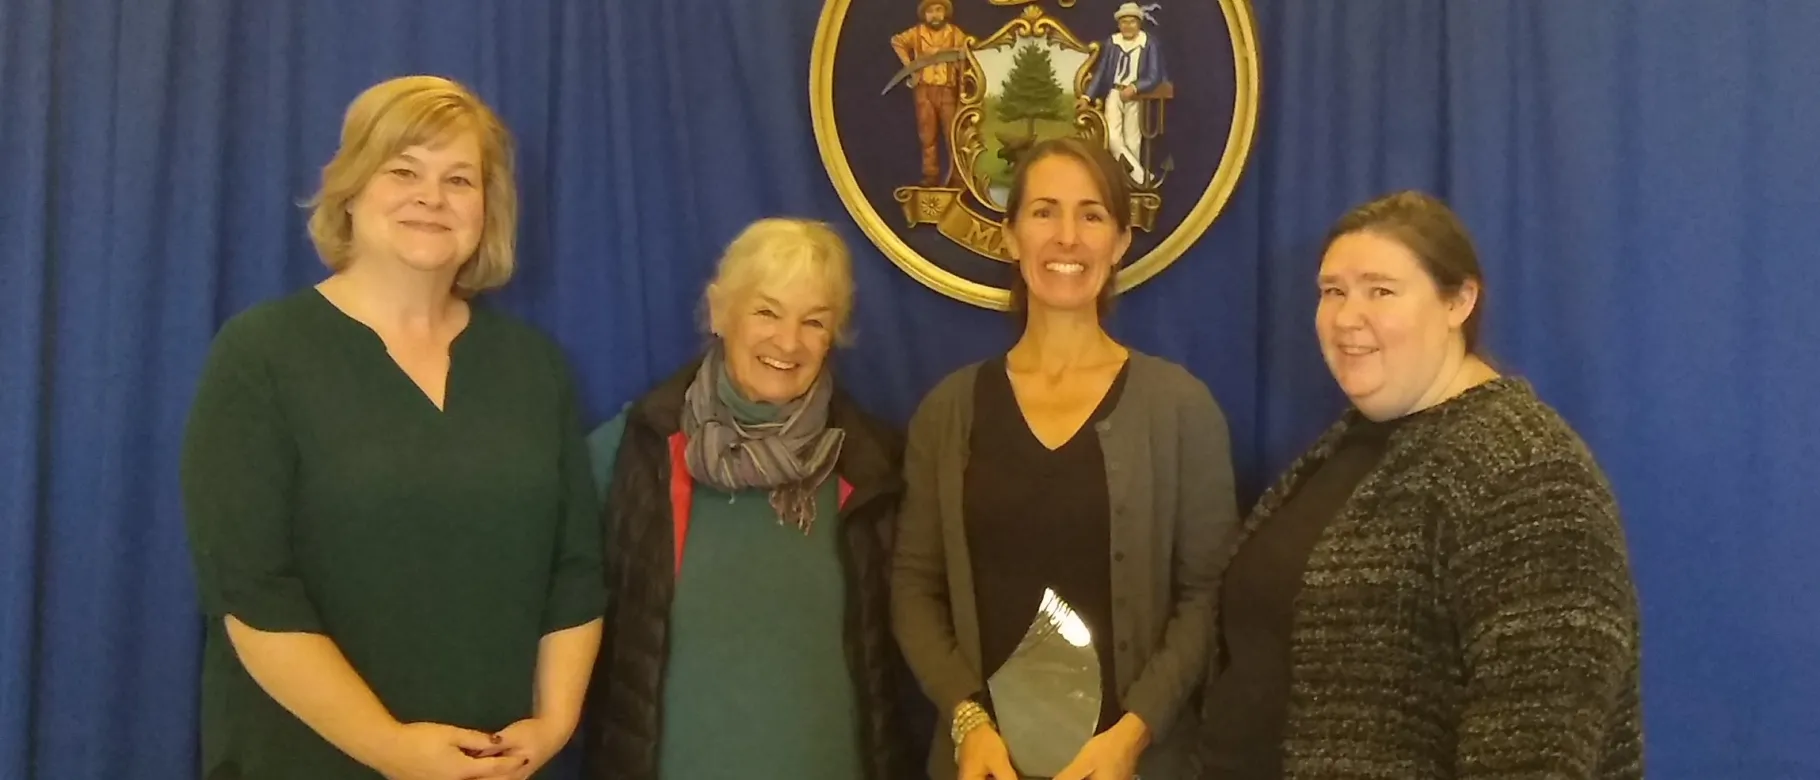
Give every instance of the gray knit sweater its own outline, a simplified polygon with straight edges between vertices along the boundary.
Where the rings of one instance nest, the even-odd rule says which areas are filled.
[[[1308,559],[1292,629],[1292,685],[1283,742],[1286,778],[1417,780],[1452,778],[1642,778],[1638,611],[1618,509],[1600,469],[1577,435],[1518,378],[1492,380],[1404,421],[1383,457],[1330,524]],[[1352,410],[1293,465],[1247,518],[1240,544],[1269,519],[1333,451],[1359,414]]]

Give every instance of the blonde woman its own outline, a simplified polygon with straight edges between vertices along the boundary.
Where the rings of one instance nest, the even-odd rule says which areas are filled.
[[[866,414],[842,392],[826,361],[849,323],[853,285],[848,252],[838,235],[820,222],[770,218],[751,225],[731,242],[705,295],[713,339],[707,352],[590,436],[597,482],[603,487],[609,554],[609,641],[601,653],[586,731],[587,777],[597,780],[686,780],[738,777],[748,780],[887,780],[914,776],[896,716],[898,659],[889,632],[887,535],[897,513],[901,445],[897,434]]]
[[[603,593],[587,459],[564,362],[554,344],[475,298],[511,276],[516,213],[510,136],[492,111],[466,88],[438,77],[407,77],[379,84],[357,97],[347,112],[339,151],[325,169],[308,227],[331,276],[316,286],[252,308],[225,324],[212,348],[188,424],[181,468],[188,526],[208,628],[203,686],[203,776],[209,780],[529,778],[566,742],[575,727],[599,638]]]

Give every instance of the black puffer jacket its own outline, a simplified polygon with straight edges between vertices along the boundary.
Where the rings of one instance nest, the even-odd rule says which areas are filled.
[[[684,395],[700,363],[695,362],[664,382],[628,410],[606,508],[606,576],[612,597],[606,614],[606,631],[591,686],[582,736],[588,780],[659,780],[664,669],[669,655],[669,625],[674,589],[673,528],[668,489],[672,473],[668,439],[679,430]],[[859,698],[862,750],[866,760],[866,780],[903,780],[915,776],[916,764],[904,723],[905,668],[890,632],[888,584],[891,542],[901,490],[901,435],[867,415],[837,388],[832,401],[829,424],[846,432],[835,470],[854,489],[839,514],[840,550],[847,586],[844,650]]]

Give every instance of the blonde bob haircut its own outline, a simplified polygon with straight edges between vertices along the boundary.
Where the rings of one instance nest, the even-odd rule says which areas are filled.
[[[505,284],[514,272],[517,206],[512,137],[492,109],[465,86],[445,78],[419,75],[396,78],[368,88],[352,102],[346,112],[338,152],[323,169],[321,190],[306,204],[311,210],[307,228],[318,253],[331,271],[343,271],[352,260],[352,227],[349,205],[386,163],[414,145],[435,146],[472,131],[480,148],[485,214],[477,252],[458,269],[454,292],[465,297]]]
[[[730,242],[720,259],[715,276],[706,289],[704,301],[711,333],[733,316],[732,309],[742,305],[761,288],[806,283],[824,285],[832,312],[830,328],[837,344],[848,344],[854,286],[850,253],[840,235],[824,222],[794,218],[765,218],[752,223]]]

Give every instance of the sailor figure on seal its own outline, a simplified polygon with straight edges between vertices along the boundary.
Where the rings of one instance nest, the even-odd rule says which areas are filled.
[[[1160,42],[1152,31],[1144,30],[1145,22],[1156,23],[1152,12],[1161,6],[1154,4],[1141,6],[1134,2],[1124,2],[1114,13],[1119,30],[1106,41],[1091,81],[1080,100],[1099,99],[1104,101],[1103,114],[1106,120],[1108,149],[1126,168],[1133,182],[1142,184],[1149,180],[1149,173],[1143,167],[1140,154],[1143,137],[1140,96],[1150,92],[1168,79]]]

